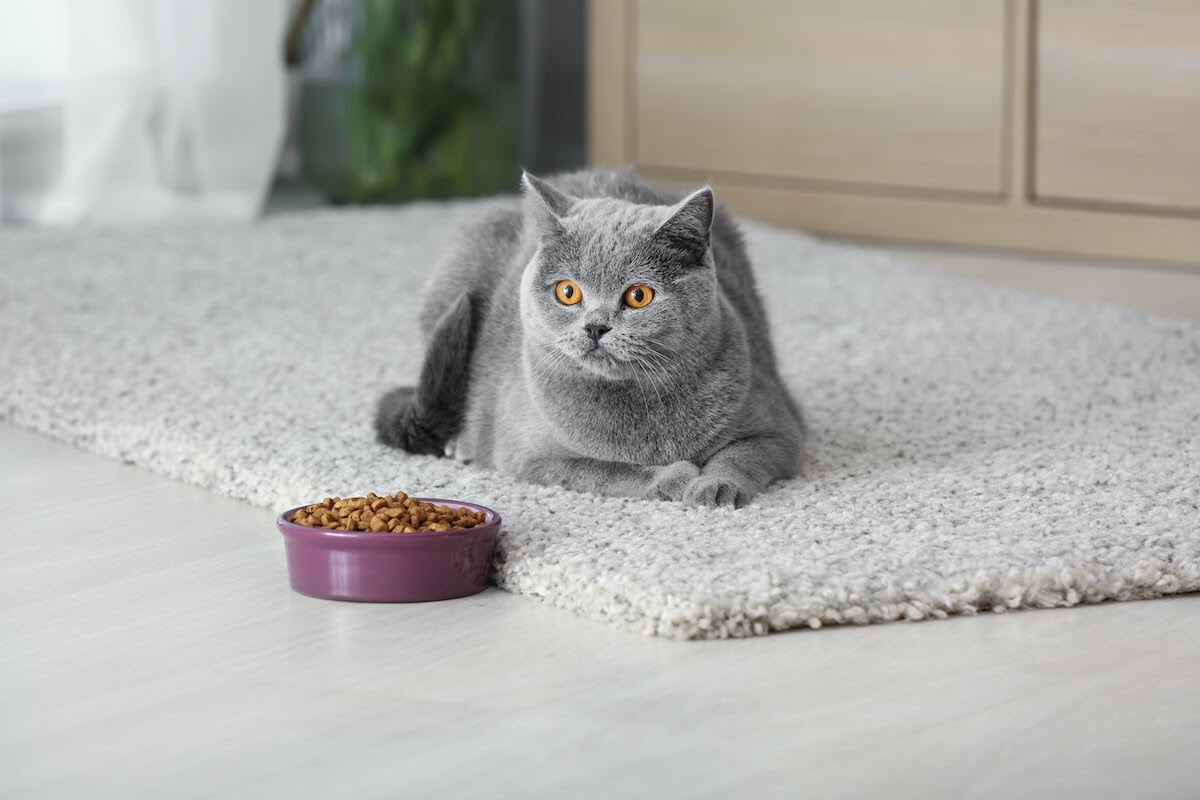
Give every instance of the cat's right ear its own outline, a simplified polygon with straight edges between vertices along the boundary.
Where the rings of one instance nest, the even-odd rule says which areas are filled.
[[[522,181],[524,188],[524,208],[526,217],[533,223],[538,234],[543,237],[556,235],[563,232],[562,218],[568,216],[575,203],[575,199],[561,192],[535,176],[527,172],[523,172]]]

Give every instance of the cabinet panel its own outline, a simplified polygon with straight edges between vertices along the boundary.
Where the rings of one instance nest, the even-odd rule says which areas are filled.
[[[1037,8],[1037,100],[1035,120],[1035,196],[1044,199],[1200,211],[1200,2],[1188,0],[1041,0]]]
[[[1003,191],[1006,17],[1004,0],[720,0],[638,0],[633,7],[633,141],[637,162],[653,166],[905,188],[998,194]]]

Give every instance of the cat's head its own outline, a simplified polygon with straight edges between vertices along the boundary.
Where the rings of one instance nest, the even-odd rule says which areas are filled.
[[[693,352],[718,317],[718,293],[709,240],[715,205],[711,188],[701,188],[673,206],[642,205],[612,198],[575,198],[528,174],[524,175],[524,214],[539,244],[522,278],[521,312],[524,328],[531,341],[548,346],[549,357],[565,367],[574,365],[598,376],[618,380],[652,375]]]

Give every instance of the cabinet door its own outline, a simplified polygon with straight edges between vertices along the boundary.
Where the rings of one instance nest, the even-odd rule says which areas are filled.
[[[1200,2],[1189,0],[1042,0],[1037,5],[1035,152],[1035,194],[1038,199],[1064,203],[1111,204],[1159,209],[1200,210]]]
[[[633,90],[636,96],[633,141],[637,161],[643,165],[876,186],[998,194],[1002,192],[1006,19],[1004,0],[638,0],[634,7]]]

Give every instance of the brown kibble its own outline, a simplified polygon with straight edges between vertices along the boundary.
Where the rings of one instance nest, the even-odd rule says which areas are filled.
[[[297,510],[292,518],[294,523],[310,527],[334,530],[407,533],[428,532],[440,532],[472,528],[485,523],[486,513],[422,502],[403,492],[382,496],[372,492],[365,497],[330,497]]]

